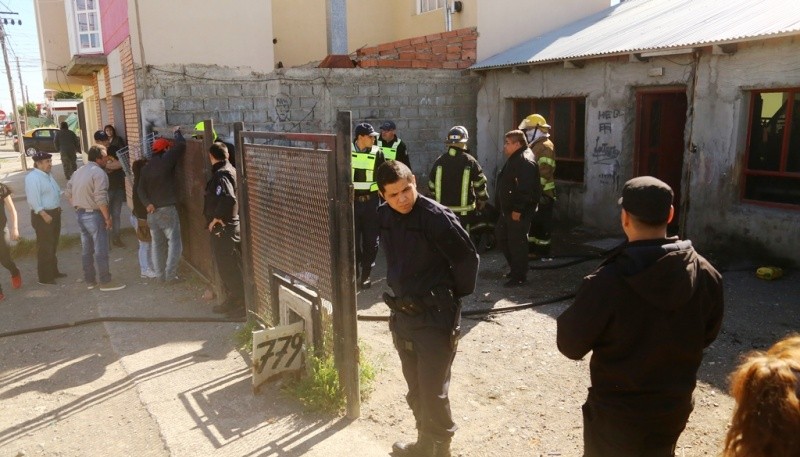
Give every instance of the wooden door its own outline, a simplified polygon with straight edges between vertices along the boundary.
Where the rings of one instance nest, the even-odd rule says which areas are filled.
[[[675,209],[675,216],[670,226],[670,233],[676,233],[682,215],[681,196],[681,179],[683,171],[684,143],[684,134],[686,123],[687,100],[685,91],[681,90],[641,91],[637,94],[637,133],[636,176],[648,175],[657,177],[671,186],[675,195],[674,205]]]

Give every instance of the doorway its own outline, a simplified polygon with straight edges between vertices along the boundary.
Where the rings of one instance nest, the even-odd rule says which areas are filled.
[[[675,216],[669,226],[670,234],[677,234],[683,211],[681,186],[685,148],[684,143],[687,109],[687,100],[685,88],[671,88],[673,89],[641,90],[636,93],[637,103],[635,169],[637,176],[648,175],[653,176],[665,182],[673,189],[674,195]]]

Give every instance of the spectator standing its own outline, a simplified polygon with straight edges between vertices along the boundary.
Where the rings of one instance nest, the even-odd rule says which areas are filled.
[[[212,165],[212,176],[205,187],[204,210],[212,249],[226,297],[223,303],[213,308],[213,312],[226,314],[230,317],[244,317],[246,313],[244,299],[240,246],[239,212],[238,212],[236,171],[227,159],[229,155],[224,143],[214,142],[209,149],[209,159]]]
[[[147,211],[138,194],[135,190],[132,194],[133,207],[130,218],[130,222],[135,230],[139,247],[138,252],[138,258],[140,269],[140,278],[153,279],[160,277],[156,274],[153,261],[151,244],[152,240],[150,229],[147,220]],[[140,179],[142,167],[147,163],[147,159],[139,159],[134,161],[131,167],[133,175],[133,190],[137,189]]]
[[[114,246],[121,247],[125,247],[120,235],[121,225],[121,210],[126,198],[125,175],[118,157],[117,152],[121,149],[118,145],[122,143],[118,136],[114,143],[110,136],[106,133],[110,130],[114,130],[113,126],[107,125],[104,130],[99,130],[94,134],[94,138],[97,144],[105,147],[108,155],[106,160],[104,169],[109,178],[108,195],[108,205],[112,220],[111,241]]]
[[[410,170],[410,158],[407,151],[406,143],[396,136],[396,126],[395,121],[387,120],[379,127],[380,135],[377,141],[377,145],[382,151],[386,160],[397,160],[405,164]]]
[[[0,230],[7,232],[10,240],[16,241],[19,239],[18,220],[18,216],[15,205],[12,198],[12,191],[5,183],[0,183],[0,199],[2,199],[3,208],[0,212]],[[11,281],[13,289],[19,289],[22,285],[22,280],[20,271],[11,256],[10,248],[4,236],[0,241],[0,262],[11,274]],[[2,301],[5,297],[0,286],[0,301]]]
[[[177,206],[178,204],[175,171],[178,161],[186,149],[186,143],[179,127],[175,132],[175,143],[163,138],[156,139],[152,146],[153,156],[143,168],[137,190],[138,194],[148,213],[147,220],[151,232],[154,267],[158,278],[167,285],[183,281],[176,273],[182,253],[182,246],[180,222]]]
[[[61,160],[64,173],[66,180],[69,180],[77,167],[77,154],[80,149],[80,141],[76,134],[68,128],[67,122],[61,121],[59,130],[54,137],[54,148],[60,152]]]
[[[720,329],[723,315],[723,291],[721,275],[693,249],[691,241],[667,237],[667,225],[674,216],[672,188],[652,176],[632,178],[624,186],[621,200],[621,224],[628,242],[593,273],[583,279],[574,303],[557,318],[557,345],[562,354],[577,361],[593,350],[590,364],[591,384],[587,401],[583,406],[584,456],[673,456],[678,438],[684,429],[693,407],[692,396],[704,349],[715,340]]]
[[[36,234],[37,248],[37,264],[38,282],[42,285],[56,285],[55,279],[67,276],[59,271],[56,253],[60,237],[61,223],[61,210],[60,203],[61,189],[51,174],[52,168],[52,155],[48,153],[39,151],[33,155],[34,167],[25,177],[25,186],[26,198],[31,211],[31,224]]]
[[[415,178],[409,168],[399,161],[386,161],[377,171],[377,184],[386,204],[379,207],[380,238],[387,258],[387,283],[395,295],[384,293],[383,298],[391,310],[389,325],[408,388],[407,401],[416,421],[418,437],[414,443],[397,442],[393,446],[393,455],[412,457],[450,457],[450,444],[456,428],[450,409],[449,394],[451,371],[460,332],[461,298],[474,292],[479,264],[479,258],[469,236],[453,213],[440,204],[417,193]]]
[[[98,285],[97,281],[99,276],[99,290],[104,291],[115,291],[125,288],[125,284],[113,283],[109,268],[108,243],[108,231],[112,226],[112,220],[109,213],[108,202],[108,177],[103,168],[107,161],[107,152],[103,146],[95,145],[88,150],[88,162],[75,172],[74,176],[67,184],[65,194],[76,211],[77,219],[81,232],[82,256],[82,264],[84,275],[84,281],[88,289],[94,289]]]
[[[508,279],[504,287],[518,287],[526,282],[528,267],[528,233],[531,221],[541,194],[541,188],[538,169],[533,153],[527,146],[524,133],[518,129],[505,133],[504,146],[504,153],[507,159],[498,177],[496,201],[496,207],[501,213],[495,228],[496,243],[503,253],[511,270],[505,275]]]

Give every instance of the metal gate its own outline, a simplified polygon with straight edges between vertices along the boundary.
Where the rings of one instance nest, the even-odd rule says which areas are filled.
[[[248,309],[256,311],[274,325],[278,320],[278,286],[289,286],[311,297],[330,312],[333,325],[332,341],[335,358],[347,401],[347,416],[355,419],[360,414],[356,318],[354,242],[350,161],[350,112],[338,114],[335,134],[272,133],[244,131],[241,122],[235,126],[237,165],[240,178],[239,188],[245,294]],[[314,322],[323,332],[327,330],[318,322]]]

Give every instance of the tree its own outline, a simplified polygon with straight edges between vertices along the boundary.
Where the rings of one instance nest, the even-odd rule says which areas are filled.
[[[21,117],[26,115],[30,117],[35,117],[39,115],[37,108],[35,104],[31,102],[24,105],[18,106],[18,111]]]
[[[81,99],[82,97],[82,93],[78,93],[65,91],[57,91],[54,97],[55,100],[72,99]]]

